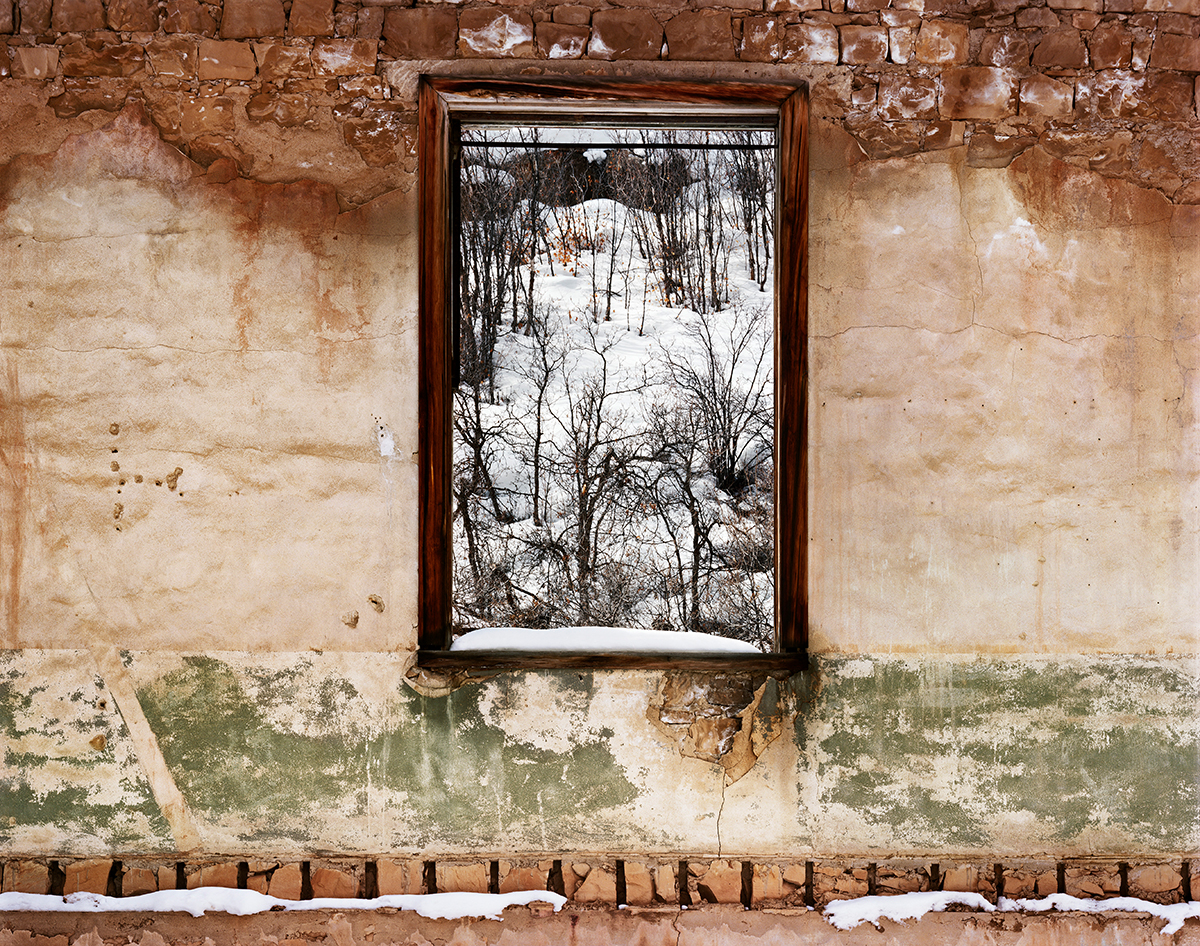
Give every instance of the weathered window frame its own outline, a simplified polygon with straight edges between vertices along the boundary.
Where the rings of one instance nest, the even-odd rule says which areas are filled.
[[[422,78],[419,93],[419,480],[418,665],[431,669],[632,668],[793,672],[807,667],[806,391],[808,99],[806,86],[740,83],[648,82],[590,79]],[[452,468],[453,253],[456,216],[452,175],[459,119],[500,114],[514,123],[569,124],[591,116],[636,127],[732,122],[741,114],[775,115],[777,141],[775,315],[776,422],[775,577],[776,648],[771,654],[712,654],[487,652],[449,651],[452,580],[451,472]]]

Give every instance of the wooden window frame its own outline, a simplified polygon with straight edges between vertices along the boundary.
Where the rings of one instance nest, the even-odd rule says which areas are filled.
[[[789,673],[807,668],[807,401],[807,265],[808,93],[806,85],[581,79],[422,78],[419,91],[419,484],[418,665],[433,670],[492,670],[553,668],[706,670]],[[453,172],[457,122],[465,118],[500,115],[507,121],[546,124],[586,124],[590,115],[610,126],[615,121],[635,127],[735,124],[738,115],[773,115],[777,138],[776,231],[774,339],[776,390],[775,603],[776,647],[770,654],[487,652],[450,650],[452,575],[452,327],[454,323],[453,250],[456,238]]]

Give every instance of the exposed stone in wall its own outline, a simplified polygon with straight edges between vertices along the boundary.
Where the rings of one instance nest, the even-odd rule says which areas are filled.
[[[1092,162],[1101,174],[1133,180],[1184,204],[1200,201],[1196,83],[1200,67],[1200,13],[1191,4],[1168,8],[1131,0],[1081,0],[1071,3],[1006,2],[979,8],[952,2],[933,7],[878,0],[771,0],[719,4],[697,0],[689,10],[646,2],[605,11],[541,0],[509,6],[338,5],[329,0],[168,1],[161,10],[148,0],[0,1],[0,76],[42,85],[36,92],[64,118],[95,109],[118,110],[131,95],[154,101],[168,91],[189,99],[225,95],[255,123],[316,130],[346,120],[349,105],[365,93],[359,81],[385,74],[393,62],[458,59],[507,59],[785,63],[835,66],[835,73],[792,73],[813,83],[814,116],[840,122],[874,158],[938,149],[926,121],[962,121],[964,141],[980,136],[974,152],[995,167],[1024,150],[995,145],[1013,138],[1061,147],[1066,159],[1089,163],[1097,145],[1071,149],[1067,130],[1098,144],[1121,141],[1127,160]],[[236,142],[220,153],[250,155],[262,148],[239,119],[215,132]],[[401,137],[393,134],[388,152],[368,144],[362,159],[374,170],[403,162]],[[190,140],[211,131],[167,121],[164,130]],[[364,193],[352,184],[342,188],[350,204],[378,192],[379,184]],[[339,80],[334,86],[299,86],[296,81],[324,75]],[[262,40],[268,49],[288,50],[268,60],[255,48]],[[344,136],[352,152],[364,141],[358,133]],[[376,97],[399,93],[382,83]],[[171,36],[188,39],[181,47],[167,44]],[[280,92],[295,97],[278,109]],[[198,62],[187,52],[200,42]],[[253,174],[270,174],[261,162]]]
[[[1010,862],[823,859],[797,862],[756,859],[687,857],[669,861],[562,856],[553,859],[308,861],[286,864],[258,860],[136,865],[105,859],[67,861],[11,860],[4,867],[0,889],[5,892],[87,892],[128,897],[158,890],[206,887],[255,890],[282,899],[336,898],[343,899],[436,892],[501,893],[528,890],[554,890],[577,904],[593,906],[743,905],[755,908],[823,908],[832,902],[868,896],[892,896],[921,891],[975,892],[995,904],[999,896],[1015,899],[1040,899],[1059,892],[1090,900],[1130,896],[1164,904],[1187,902],[1193,894],[1183,886],[1186,862]],[[686,888],[680,897],[679,869],[686,868]]]
[[[790,708],[782,698],[779,681],[773,678],[748,678],[737,674],[715,673],[665,673],[656,699],[650,702],[646,717],[676,744],[681,755],[721,764],[730,783],[742,777],[766,748],[782,731]]]

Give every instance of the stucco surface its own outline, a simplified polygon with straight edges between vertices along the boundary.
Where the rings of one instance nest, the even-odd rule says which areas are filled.
[[[5,647],[1,848],[11,854],[113,851],[420,853],[619,851],[785,856],[812,853],[1112,854],[1189,852],[1198,849],[1196,666],[1200,578],[1196,362],[1200,283],[1196,210],[1030,151],[1006,168],[968,167],[964,151],[869,161],[847,135],[816,125],[811,179],[810,574],[814,669],[760,705],[755,761],[735,782],[719,764],[687,756],[650,718],[665,677],[656,673],[516,673],[463,687],[444,697],[420,696],[404,681],[416,635],[416,207],[410,187],[342,213],[331,185],[223,180],[183,157],[132,107],[110,125],[0,169],[0,632]]]
[[[123,653],[122,660],[136,691],[135,702],[106,703],[104,681],[81,652],[29,652],[7,658],[1,726],[7,742],[3,804],[20,818],[0,828],[3,851],[28,855],[52,836],[58,851],[78,856],[134,842],[145,851],[187,849],[180,832],[194,830],[193,851],[280,855],[295,850],[436,855],[499,851],[539,854],[624,850],[668,857],[688,852],[715,856],[904,856],[935,849],[945,857],[1153,854],[1194,850],[1200,840],[1196,770],[1200,741],[1195,659],[1159,657],[961,659],[845,656],[817,659],[815,689],[795,677],[763,711],[781,730],[742,779],[731,781],[718,763],[684,756],[648,717],[661,675],[564,671],[505,674],[438,697],[420,696],[404,683],[402,658],[355,654]],[[143,715],[189,818],[158,814],[165,787],[142,776],[143,748],[120,724],[132,707]],[[48,735],[33,736],[31,717]]]

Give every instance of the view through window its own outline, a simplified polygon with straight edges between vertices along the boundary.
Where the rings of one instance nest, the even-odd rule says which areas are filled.
[[[703,633],[769,653],[775,642],[774,389],[775,131],[772,127],[606,128],[464,123],[459,130],[452,483],[453,633],[481,627],[547,628],[620,627]]]

